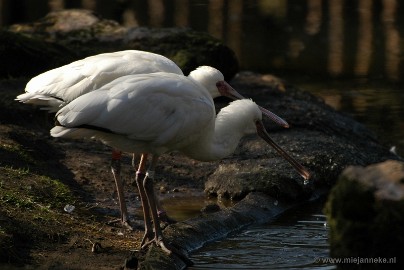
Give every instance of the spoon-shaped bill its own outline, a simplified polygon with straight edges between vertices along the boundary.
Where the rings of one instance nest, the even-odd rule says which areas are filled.
[[[266,109],[259,106],[258,106],[262,113],[268,117],[273,121],[279,125],[285,127],[285,128],[289,128],[289,124],[283,119],[270,111]]]
[[[270,145],[284,158],[291,164],[302,177],[306,180],[308,180],[311,176],[309,171],[297,161],[283,150],[283,149],[272,140],[263,125],[262,121],[258,121],[256,122],[257,134],[262,138]]]
[[[223,96],[229,97],[230,98],[234,100],[241,99],[245,99],[245,97],[240,94],[226,82],[224,81],[220,81],[216,83],[219,93]],[[284,127],[288,129],[289,125],[285,120],[268,110],[259,106],[259,108],[263,114],[270,118],[273,121],[279,125]]]

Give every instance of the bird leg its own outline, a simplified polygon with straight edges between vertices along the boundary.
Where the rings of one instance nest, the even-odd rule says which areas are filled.
[[[131,185],[136,186],[137,186],[137,182],[136,178],[140,178],[143,179],[145,175],[145,171],[143,167],[143,171],[140,171],[140,160],[142,156],[141,154],[140,156],[134,153],[133,152],[132,161],[132,166],[136,171],[136,166],[137,162],[136,162],[139,158],[139,167],[136,173],[135,179],[131,182]],[[140,174],[140,176],[137,175]]]
[[[127,208],[123,191],[123,185],[122,180],[120,175],[121,167],[121,160],[122,152],[114,149],[112,152],[111,166],[111,170],[115,181],[117,194],[118,196],[119,203],[121,215],[121,219],[120,220],[123,227],[130,230],[134,230],[130,223]]]
[[[167,213],[160,202],[160,200],[156,197],[155,196],[156,207],[157,205],[158,216],[161,221],[166,223],[167,224],[171,224],[176,223],[176,220],[175,220],[167,215]],[[132,185],[137,185],[137,184],[139,180],[137,179],[144,179],[146,171],[145,170],[145,165],[144,163],[142,168],[141,168],[139,163],[139,168],[136,172],[136,176],[134,182],[133,180]],[[132,162],[132,166],[135,167],[135,166],[138,154],[133,153]]]
[[[147,154],[142,154],[140,160],[139,167],[136,173],[135,181],[138,187],[138,188],[143,210],[145,227],[145,233],[141,243],[141,248],[145,243],[145,242],[149,241],[152,239],[153,235],[153,231],[151,223],[150,214],[150,208],[146,192],[144,188],[143,182],[142,180],[146,177],[145,168],[146,163],[147,159]]]
[[[143,187],[147,197],[148,205],[149,203],[151,217],[153,221],[154,233],[154,239],[149,239],[150,241],[143,244],[141,248],[144,248],[153,242],[157,245],[161,247],[166,253],[171,254],[171,252],[165,245],[163,241],[163,237],[158,216],[153,184],[154,174],[154,170],[158,160],[158,156],[154,155],[153,154],[152,161],[143,181]]]
[[[154,176],[154,170],[156,166],[158,160],[158,156],[153,155],[151,164],[147,172],[143,181],[143,186],[146,193],[147,199],[150,207],[150,211],[153,222],[154,230],[154,238],[152,239],[149,238],[149,241],[142,244],[141,248],[143,249],[152,243],[154,243],[158,246],[165,252],[169,255],[173,253],[183,260],[189,266],[193,264],[191,260],[185,255],[172,245],[165,245],[163,235],[161,229],[155,200],[156,198],[154,192],[153,182]]]

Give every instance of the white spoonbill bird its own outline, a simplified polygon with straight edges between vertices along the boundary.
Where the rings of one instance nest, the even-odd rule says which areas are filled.
[[[16,100],[21,102],[40,106],[44,110],[51,112],[56,112],[62,107],[77,98],[89,92],[94,91],[109,83],[117,78],[127,75],[136,74],[145,74],[157,72],[165,72],[183,75],[182,70],[171,60],[161,55],[144,51],[132,50],[127,50],[109,53],[104,53],[88,57],[54,69],[45,72],[33,78],[27,83],[24,94],[17,96]],[[111,166],[111,170],[115,181],[121,215],[120,220],[124,227],[131,229],[126,203],[124,197],[122,180],[120,175],[121,169],[121,152],[115,149],[112,151]],[[162,209],[160,213],[166,213]]]
[[[167,248],[163,240],[162,232],[160,228],[153,187],[153,180],[154,172],[159,156],[170,151],[179,151],[196,160],[205,161],[219,160],[233,153],[240,139],[247,134],[256,133],[272,146],[295,168],[300,175],[306,179],[310,178],[310,172],[273,142],[266,131],[262,122],[262,111],[253,101],[245,99],[232,102],[229,106],[224,107],[216,117],[214,104],[211,93],[214,89],[225,87],[223,81],[223,75],[215,69],[199,71],[197,76],[186,77],[178,74],[160,72],[156,73],[123,76],[102,87],[96,91],[90,92],[77,98],[58,111],[56,115],[57,123],[55,127],[51,129],[51,135],[55,137],[74,138],[95,138],[110,146],[123,151],[142,154],[140,167],[145,168],[147,154],[152,154],[152,160],[143,180],[136,178],[142,203],[145,223],[145,235],[142,242],[142,248],[153,242],[169,253],[171,248]]]
[[[19,95],[16,99],[22,102],[41,106],[41,109],[56,112],[62,107],[78,97],[99,88],[115,79],[126,75],[137,74],[146,74],[156,72],[165,72],[183,75],[181,69],[172,61],[164,56],[148,52],[135,50],[127,50],[110,53],[105,53],[91,56],[45,72],[33,78],[27,83],[24,94]]]
[[[64,66],[43,73],[31,79],[27,84],[25,89],[26,93],[19,95],[16,99],[24,103],[39,105],[44,109],[50,112],[55,112],[73,100],[89,92],[96,91],[106,84],[120,77],[133,74],[148,74],[158,72],[165,72],[183,75],[182,71],[174,62],[163,56],[149,52],[134,50],[126,50],[117,52],[100,54],[76,61]],[[122,182],[120,176],[120,168],[121,152],[114,149],[112,153],[111,168],[116,185],[121,214],[121,221],[124,226],[130,227],[126,204],[124,199]],[[226,96],[232,99],[242,99],[243,97],[226,83],[223,78],[220,82],[218,87],[209,90],[212,98],[220,96]],[[262,108],[260,108],[267,116],[280,125],[288,128],[288,123],[271,112]],[[198,68],[188,76],[197,81],[200,73],[209,72],[215,68],[204,66]],[[143,178],[143,172],[139,169],[136,174]],[[160,210],[159,213],[165,213],[159,205]]]

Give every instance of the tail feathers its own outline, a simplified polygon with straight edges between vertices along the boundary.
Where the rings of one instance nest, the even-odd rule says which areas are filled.
[[[54,97],[44,95],[35,93],[26,93],[16,96],[16,100],[21,102],[24,103],[30,104],[37,105],[41,107],[41,110],[47,110],[50,112],[57,112],[60,108],[64,106],[64,104],[63,100],[58,99]]]
[[[51,136],[54,137],[61,137],[75,139],[90,138],[94,136],[94,130],[81,128],[71,128],[60,126],[54,126],[50,131]]]

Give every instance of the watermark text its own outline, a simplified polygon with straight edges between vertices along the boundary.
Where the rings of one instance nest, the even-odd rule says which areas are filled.
[[[384,258],[386,257],[368,257],[370,258],[362,257],[352,257],[336,258],[318,257],[320,258],[316,258],[315,263],[326,264],[395,264],[396,262],[396,257]]]

